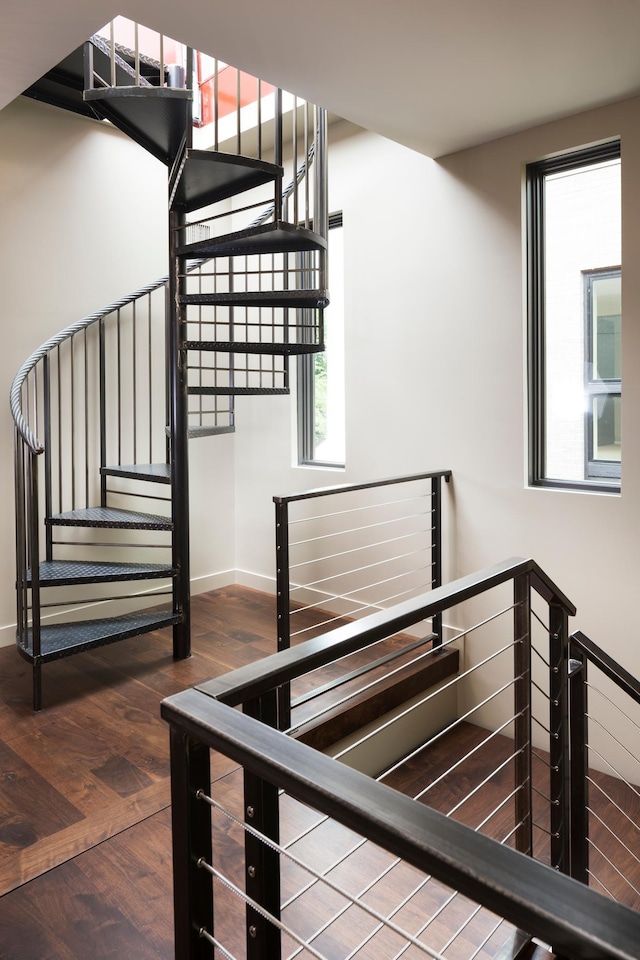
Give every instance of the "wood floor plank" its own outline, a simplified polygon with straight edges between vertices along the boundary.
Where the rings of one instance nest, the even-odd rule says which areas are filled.
[[[71,859],[170,805],[170,784],[168,778],[153,785],[129,798],[116,802],[111,806],[91,816],[87,817],[24,849],[0,859],[0,896]]]

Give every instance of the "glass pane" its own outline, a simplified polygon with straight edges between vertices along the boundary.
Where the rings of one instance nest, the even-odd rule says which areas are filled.
[[[611,274],[621,261],[621,192],[620,159],[614,159],[548,174],[544,178],[544,199],[545,353],[544,359],[545,381],[545,478],[581,482],[593,476],[589,464],[594,450],[614,448],[607,412],[607,398],[599,395],[603,410],[603,424],[593,409],[593,382],[620,378],[620,278]],[[612,418],[619,424],[619,395],[617,399],[618,414]],[[621,456],[617,432],[617,460]],[[594,434],[590,436],[592,421]]]
[[[593,370],[592,375],[594,380],[621,380],[621,276],[594,278],[592,282],[593,354]]]
[[[344,350],[344,296],[343,229],[331,228],[329,238],[328,272],[330,280],[330,305],[325,311],[324,319],[326,351],[314,356],[314,440],[313,461],[339,465],[345,465],[345,393]]]
[[[621,395],[607,395],[593,397],[593,460],[599,460],[621,462]]]

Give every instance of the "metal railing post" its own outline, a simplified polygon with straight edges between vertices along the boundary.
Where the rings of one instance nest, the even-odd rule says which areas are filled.
[[[214,923],[213,894],[213,878],[209,872],[198,867],[200,857],[212,864],[212,839],[211,810],[208,804],[199,800],[197,794],[200,789],[209,794],[210,784],[209,747],[178,730],[172,725],[170,729],[170,749],[173,851],[175,956],[185,960],[204,960],[211,957],[211,948],[198,932],[204,927],[213,937]]]
[[[274,91],[275,103],[274,163],[281,167],[283,160],[283,128],[282,105],[282,90],[278,88]],[[279,185],[276,185],[276,191],[274,201],[274,220],[278,221],[282,219],[282,191]]]
[[[33,662],[33,708],[35,712],[41,709],[41,621],[39,562],[39,501],[37,456],[29,450],[27,469],[27,494],[28,498],[27,517],[27,533],[28,541],[27,566],[31,571],[31,610],[32,618],[31,637]]]
[[[515,837],[516,850],[531,856],[533,852],[533,846],[531,726],[531,604],[529,575],[514,578],[514,723],[515,785],[517,791],[515,801],[517,827]]]
[[[552,600],[549,605],[549,654],[550,676],[549,688],[550,704],[549,726],[550,734],[550,802],[551,864],[563,873],[570,873],[569,844],[570,800],[569,765],[568,686],[567,667],[568,631],[568,613],[560,604]]]
[[[105,329],[104,318],[99,321],[99,418],[100,440],[100,468],[105,467],[107,458],[107,445],[106,426],[107,422],[106,403],[106,362]],[[107,477],[100,471],[100,501],[102,507],[106,507],[107,497]]]
[[[588,727],[587,658],[570,640],[568,666],[569,709],[570,763],[570,785],[571,789],[570,810],[570,873],[573,878],[588,885],[589,845],[588,840],[589,826],[588,803]]]
[[[250,833],[245,831],[246,894],[276,919],[280,919],[280,869],[279,854]],[[279,794],[277,786],[244,769],[244,784],[245,820],[253,828],[275,842],[279,843]],[[246,910],[247,938],[247,960],[274,960],[281,956],[281,936],[279,928],[273,925],[248,904]],[[249,701],[242,706],[244,713],[272,727],[277,727],[277,699],[274,690],[258,699]]]
[[[180,228],[185,224],[185,214],[174,210],[169,213],[169,254],[170,270],[168,288],[167,352],[170,377],[169,382],[171,447],[172,557],[174,571],[173,610],[181,619],[173,627],[173,655],[177,660],[190,656],[190,568],[188,446],[188,421],[187,368],[184,324],[180,322],[182,312],[178,302],[178,298],[184,286],[183,274],[185,263],[183,258],[178,258],[176,254]]]
[[[43,359],[43,379],[44,401],[43,409],[44,429],[44,470],[45,492],[45,516],[49,517],[53,514],[52,495],[52,479],[51,456],[52,449],[51,438],[51,398],[50,391],[51,387],[50,372],[50,356],[48,353]],[[53,535],[51,527],[46,527],[45,538],[46,559],[50,561],[53,556]]]
[[[288,511],[288,503],[278,497],[274,497],[275,508],[276,572],[277,651],[288,649],[290,645],[290,605],[289,544]],[[278,726],[280,730],[287,730],[291,724],[291,700],[290,683],[281,686],[278,691]]]
[[[432,574],[431,585],[433,589],[442,585],[442,553],[441,508],[441,477],[431,477],[432,536],[431,554],[432,568]],[[433,647],[441,646],[443,640],[442,625],[442,613],[440,612],[432,617]]]

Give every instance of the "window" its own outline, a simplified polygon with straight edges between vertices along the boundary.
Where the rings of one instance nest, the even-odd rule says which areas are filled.
[[[300,357],[298,361],[297,393],[298,399],[299,463],[344,467],[345,459],[345,420],[343,246],[342,213],[330,215],[329,222],[328,271],[330,291],[330,304],[324,311],[325,351]]]
[[[585,272],[585,339],[586,343],[585,388],[587,403],[585,426],[586,478],[620,477],[621,446],[621,271],[617,270]]]
[[[621,464],[621,164],[618,140],[536,163],[527,167],[529,434],[530,482],[537,485],[610,490],[620,489]]]

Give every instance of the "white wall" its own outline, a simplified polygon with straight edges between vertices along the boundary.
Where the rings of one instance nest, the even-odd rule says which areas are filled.
[[[445,497],[455,509],[446,574],[453,578],[512,555],[533,556],[578,606],[577,623],[633,672],[640,675],[640,655],[633,640],[638,534],[640,527],[640,440],[634,427],[640,413],[640,379],[633,376],[640,359],[640,272],[633,267],[640,255],[640,100],[634,99],[535,129],[436,161],[346,124],[330,129],[330,209],[344,211],[347,411],[347,467],[343,474],[296,467],[292,423],[295,407],[284,398],[242,398],[238,405],[236,445],[236,566],[266,579],[274,576],[272,495],[330,483],[447,467],[454,471],[453,488]],[[522,209],[523,165],[530,160],[620,135],[622,140],[623,270],[623,475],[621,496],[527,489],[526,474]]]
[[[0,112],[0,272],[2,341],[0,379],[4,401],[0,406],[0,545],[0,643],[13,643],[15,632],[13,470],[13,428],[8,404],[9,386],[20,365],[39,344],[69,324],[167,273],[167,168],[109,125],[19,97]],[[233,438],[223,437],[193,442],[192,497],[193,527],[201,536],[194,538],[192,570],[195,591],[217,585],[218,579],[208,575],[234,569],[233,524]]]

